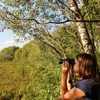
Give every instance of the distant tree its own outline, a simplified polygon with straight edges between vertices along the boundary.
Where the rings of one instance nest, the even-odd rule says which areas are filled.
[[[22,49],[21,60],[28,60],[29,54],[31,50],[32,46],[31,47],[30,43],[28,43],[24,45]]]
[[[17,49],[19,49],[19,47],[12,46],[12,47],[5,48],[0,51],[0,61],[12,61],[14,59],[14,55]]]
[[[21,60],[22,52],[22,48],[18,48],[20,49],[17,49],[14,55],[14,60],[16,61],[20,61]]]

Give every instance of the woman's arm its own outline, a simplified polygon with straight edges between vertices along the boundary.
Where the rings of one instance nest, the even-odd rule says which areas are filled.
[[[67,77],[68,71],[65,75],[65,73],[62,73],[61,78],[61,83],[60,94],[62,99],[63,99],[65,94],[68,90],[67,85]]]
[[[60,94],[62,99],[64,99],[64,94],[65,96],[66,92],[72,88],[72,86],[69,82],[70,78],[70,66],[68,62],[67,61],[62,64],[62,69],[61,82]]]

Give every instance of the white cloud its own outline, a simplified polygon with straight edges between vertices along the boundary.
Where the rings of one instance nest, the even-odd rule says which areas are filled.
[[[13,40],[6,41],[4,44],[8,45],[13,44],[16,42],[12,39]]]

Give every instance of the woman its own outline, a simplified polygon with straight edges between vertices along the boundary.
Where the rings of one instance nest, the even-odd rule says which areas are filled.
[[[81,98],[85,100],[99,100],[99,93],[98,88],[96,74],[97,76],[96,70],[97,64],[95,59],[94,56],[90,55],[91,54],[81,53],[83,54],[78,54],[75,59],[75,64],[73,66],[68,63],[68,61],[64,61],[62,65],[62,69],[61,82],[61,86],[60,93],[62,100],[70,100],[74,99]],[[72,89],[72,87],[71,83],[69,81],[71,77],[70,78],[71,67],[73,70],[73,72],[78,74],[78,81]]]

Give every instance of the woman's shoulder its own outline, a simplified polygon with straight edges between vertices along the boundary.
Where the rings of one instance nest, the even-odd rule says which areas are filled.
[[[77,85],[81,84],[79,85],[88,84],[86,85],[90,84],[93,85],[94,83],[89,79],[84,79],[79,81],[75,84]]]
[[[85,92],[87,92],[91,90],[96,84],[95,84],[89,79],[84,79],[80,81],[75,84],[75,87],[80,89]]]
[[[92,97],[98,98],[99,97],[99,93],[97,84],[93,83],[90,79],[84,79],[76,83],[75,88],[79,89],[85,93],[86,97],[87,97],[90,96],[88,97],[94,96]],[[95,99],[95,100],[99,100],[97,99]],[[93,99],[93,100],[94,100],[94,99]]]
[[[84,79],[80,81],[78,81],[75,85],[75,87],[85,91],[86,90],[92,88],[93,84],[94,85],[92,81],[89,79]]]

